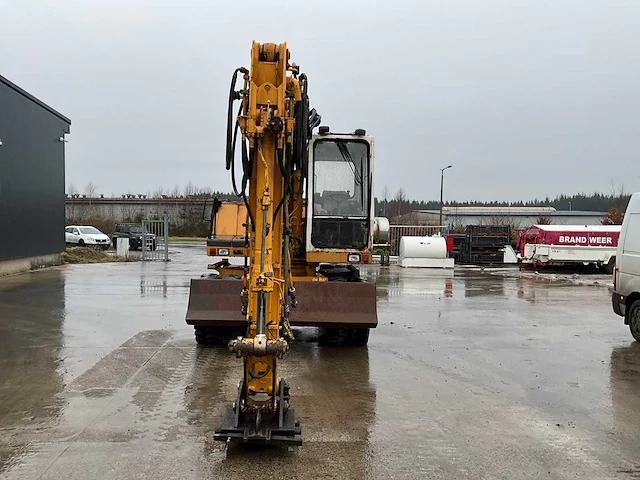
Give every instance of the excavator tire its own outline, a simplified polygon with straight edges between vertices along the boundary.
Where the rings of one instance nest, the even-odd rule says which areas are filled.
[[[205,326],[195,326],[194,328],[196,341],[198,345],[205,347],[227,347],[230,340],[242,335],[244,333],[241,328],[235,327]]]
[[[357,346],[364,346],[368,343],[370,328],[337,327],[320,328],[319,344],[324,345]],[[329,282],[361,282],[359,271],[357,268],[351,265],[330,265],[321,266],[320,272],[329,278]]]
[[[319,343],[322,345],[331,346],[364,346],[368,343],[370,328],[334,328],[330,327],[320,329]]]

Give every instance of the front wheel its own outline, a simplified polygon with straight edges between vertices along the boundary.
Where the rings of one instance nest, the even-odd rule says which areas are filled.
[[[79,240],[77,244],[79,247],[83,247],[85,244],[83,240],[81,240],[83,239]]]
[[[368,344],[370,329],[368,328],[359,328],[354,330],[353,337],[353,345],[359,346],[363,346]]]
[[[204,347],[227,347],[230,340],[237,338],[239,336],[244,336],[244,329],[241,327],[219,326],[194,326],[194,331],[197,344]]]
[[[368,344],[370,329],[368,328],[356,328],[334,327],[326,327],[320,329],[319,343],[322,345],[338,346],[364,346]]]
[[[629,325],[630,331],[632,335],[636,341],[640,342],[640,300],[636,300],[631,306],[627,314],[627,318]]]

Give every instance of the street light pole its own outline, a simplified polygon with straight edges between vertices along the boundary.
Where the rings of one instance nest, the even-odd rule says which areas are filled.
[[[439,221],[439,226],[442,227],[442,221],[443,201],[443,184],[444,170],[451,168],[452,168],[452,164],[448,166],[441,169],[441,183],[440,200]]]

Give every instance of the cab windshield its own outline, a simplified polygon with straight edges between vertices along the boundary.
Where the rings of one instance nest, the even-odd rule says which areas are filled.
[[[369,165],[369,148],[367,142],[348,140],[326,139],[317,141],[314,146],[313,161],[313,208],[314,216],[363,217],[368,217],[369,193],[368,189]]]

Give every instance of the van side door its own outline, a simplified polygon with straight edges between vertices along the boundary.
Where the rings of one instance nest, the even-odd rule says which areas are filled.
[[[634,198],[635,202],[630,202],[628,209],[628,213],[625,217],[623,224],[616,260],[617,266],[617,290],[623,295],[628,296],[635,292],[640,292],[640,196]]]

